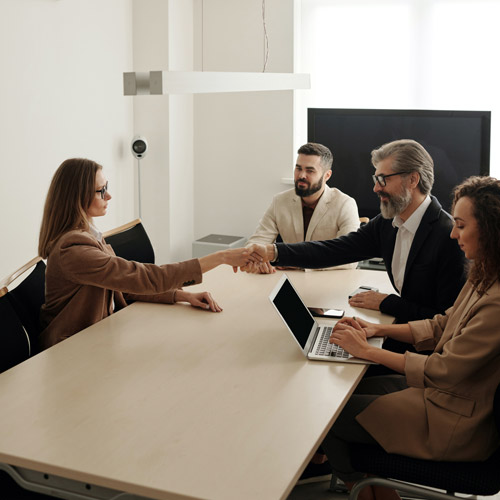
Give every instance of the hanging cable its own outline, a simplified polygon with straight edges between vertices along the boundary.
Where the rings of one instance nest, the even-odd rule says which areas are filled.
[[[141,177],[140,164],[140,160],[141,159],[137,158],[138,178],[138,196],[139,214],[139,218],[142,219],[142,212],[141,193]]]
[[[264,60],[263,71],[261,72],[265,72],[266,70],[269,54],[269,42],[268,38],[267,31],[265,16],[265,0],[262,0],[262,19],[263,23],[264,39]]]
[[[201,71],[204,71],[204,0],[202,0],[201,5]]]

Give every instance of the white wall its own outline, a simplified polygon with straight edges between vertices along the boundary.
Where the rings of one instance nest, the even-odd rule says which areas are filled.
[[[148,152],[141,161],[142,219],[155,249],[156,262],[164,262],[170,243],[168,223],[165,219],[168,210],[169,188],[168,162],[169,142],[169,100],[164,96],[145,96],[127,97],[134,104],[134,133],[145,137],[148,142]],[[168,2],[161,0],[133,0],[133,65],[129,71],[139,71],[162,70],[168,67]]]
[[[195,95],[194,178],[194,229],[195,239],[211,233],[228,234],[249,237],[275,194],[291,187],[280,183],[281,177],[290,177],[295,160],[293,140],[293,91]],[[206,71],[262,71],[264,60],[264,35],[260,0],[204,0],[202,25],[203,41],[203,55],[197,54],[196,61]],[[270,50],[266,72],[293,72],[293,36],[294,2],[289,0],[266,1],[266,20]],[[202,43],[197,43],[194,49],[199,51]]]
[[[158,263],[191,258],[191,241],[211,233],[217,233],[250,236],[274,194],[290,187],[279,182],[282,177],[290,177],[295,157],[293,149],[293,92],[258,92],[233,94],[214,94],[191,96],[139,96],[134,98],[134,132],[146,135],[151,149],[142,162],[142,180],[144,188],[142,218],[154,244]],[[192,70],[195,57],[197,70],[214,71],[262,71],[264,60],[264,44],[261,0],[134,0],[134,71],[147,71],[152,69],[177,70]],[[293,72],[293,3],[288,0],[267,2],[266,21],[270,47],[267,72]]]
[[[134,131],[146,137],[149,147],[148,153],[141,162],[142,204],[142,219],[154,246],[157,263],[185,260],[191,257],[191,244],[193,240],[193,97],[189,95],[134,96]],[[193,69],[193,0],[134,0],[134,71],[167,70],[189,71]]]
[[[190,258],[192,240],[213,232],[250,236],[274,193],[289,187],[280,183],[281,177],[290,175],[295,155],[292,142],[292,92],[278,92],[190,96],[122,96],[122,72],[156,69],[191,70],[194,54],[204,70],[262,71],[264,43],[260,0],[11,0],[0,0],[0,98],[1,194],[3,213],[0,222],[2,241],[1,278],[37,254],[38,231],[46,192],[55,169],[67,157],[84,156],[103,163],[113,197],[107,217],[96,221],[103,231],[138,216],[137,165],[130,152],[130,139],[137,133],[145,135],[151,147],[141,164],[142,217],[153,242],[159,263]],[[293,2],[278,0],[267,3],[266,18],[270,47],[267,72],[293,72]],[[203,52],[200,30],[193,34],[193,16],[199,23],[203,4]]]
[[[134,130],[147,138],[150,146],[148,154],[141,163],[143,191],[142,218],[155,247],[158,263],[191,258],[191,244],[194,239],[213,233],[250,236],[274,194],[290,187],[279,182],[282,177],[290,177],[295,155],[293,148],[293,92],[257,92],[234,94],[214,94],[191,96],[139,96],[134,98]],[[261,0],[134,0],[134,71],[165,70],[192,70],[196,59],[196,70],[217,71],[263,71],[264,44]],[[268,72],[293,72],[293,3],[288,0],[267,2],[266,20],[270,46]]]
[[[62,161],[69,157],[83,156],[103,164],[113,197],[107,217],[97,221],[101,229],[108,229],[134,218],[133,161],[129,148],[132,132],[132,101],[123,97],[122,73],[132,66],[132,0],[0,0],[0,192],[2,212],[0,219],[1,248],[0,279],[36,255],[39,226],[46,192],[53,173]]]
[[[108,215],[97,223],[104,230],[129,220],[138,214],[135,179],[137,167],[130,153],[130,141],[135,132],[146,135],[151,147],[142,163],[143,219],[154,244],[159,263],[190,258],[192,240],[213,233],[250,236],[275,193],[291,188],[280,180],[291,176],[297,148],[307,137],[294,137],[293,110],[295,101],[292,91],[180,96],[122,96],[122,72],[156,69],[190,70],[195,60],[198,71],[262,71],[264,60],[264,35],[260,0],[0,0],[0,145],[2,258],[0,262],[0,278],[36,255],[40,217],[48,184],[57,166],[69,156],[85,156],[104,164],[113,197]],[[266,0],[266,20],[269,43],[268,72],[291,72],[297,69],[294,63],[294,27],[298,0]]]

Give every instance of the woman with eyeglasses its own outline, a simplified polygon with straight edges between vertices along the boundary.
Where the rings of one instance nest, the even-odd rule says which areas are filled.
[[[494,394],[500,382],[500,181],[490,177],[471,177],[455,188],[453,208],[454,225],[450,236],[457,241],[469,262],[468,279],[452,307],[434,318],[402,324],[379,325],[353,318],[338,321],[330,339],[355,356],[384,365],[402,374],[364,378],[339,416],[323,443],[323,447],[336,474],[349,486],[364,476],[353,469],[350,460],[351,443],[379,444],[388,452],[426,460],[467,462],[485,460],[500,446],[500,441],[493,414]],[[413,344],[418,352],[401,354],[370,346],[365,339],[374,336],[385,336]],[[399,498],[393,490],[378,487],[364,488],[359,498]],[[431,354],[418,353],[431,350]]]
[[[47,259],[45,304],[41,308],[40,320],[43,330],[40,336],[40,348],[45,349],[112,314],[127,305],[126,300],[134,300],[165,303],[186,302],[193,306],[217,312],[222,310],[208,292],[191,293],[180,288],[184,284],[201,283],[203,273],[222,264],[227,264],[235,268],[246,264],[252,260],[249,251],[243,248],[220,251],[210,255],[174,264],[161,265],[145,264],[118,258],[94,225],[94,218],[105,215],[111,196],[108,190],[108,183],[100,165],[88,159],[68,159],[62,163],[54,175],[46,199],[39,237],[39,255]]]

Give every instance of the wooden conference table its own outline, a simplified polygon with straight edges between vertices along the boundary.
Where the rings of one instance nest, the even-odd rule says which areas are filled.
[[[235,274],[226,265],[204,275],[204,283],[189,290],[209,290],[224,309],[219,315],[187,306],[137,303],[0,375],[0,462],[57,476],[87,483],[83,492],[89,496],[93,491],[90,484],[157,499],[285,499],[362,375],[364,365],[307,361],[267,298],[282,273],[270,275]],[[373,285],[389,293],[392,289],[385,272],[362,270],[339,270],[314,272],[288,271],[288,275],[308,305],[346,309],[346,314],[386,323],[393,319],[374,311],[349,308],[347,294],[361,285]]]

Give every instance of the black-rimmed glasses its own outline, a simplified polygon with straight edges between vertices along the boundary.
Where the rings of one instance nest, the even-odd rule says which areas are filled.
[[[372,178],[375,185],[378,182],[381,187],[385,187],[386,185],[386,179],[393,176],[407,174],[412,173],[410,172],[402,171],[404,172],[399,172],[386,175],[384,174],[372,175]]]
[[[102,199],[105,199],[105,196],[108,190],[108,181],[101,189],[97,190],[96,189],[96,193],[100,193]]]

